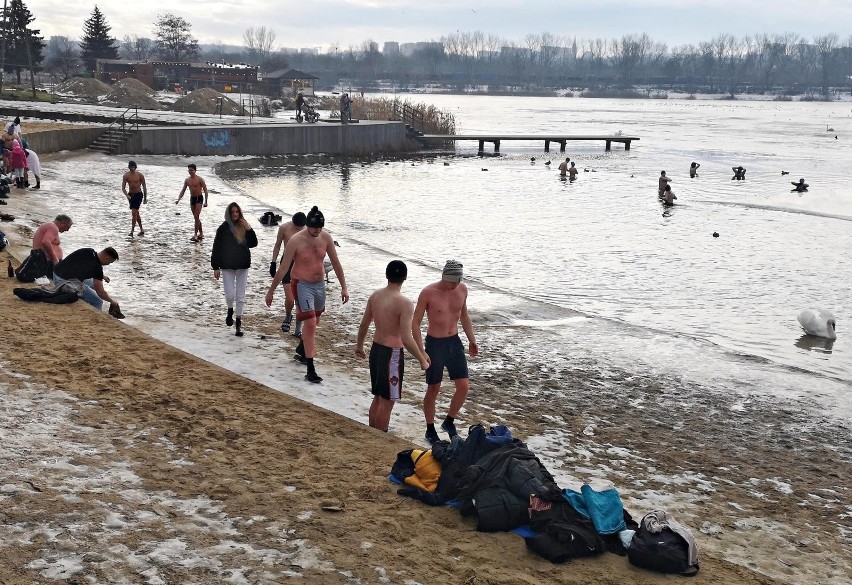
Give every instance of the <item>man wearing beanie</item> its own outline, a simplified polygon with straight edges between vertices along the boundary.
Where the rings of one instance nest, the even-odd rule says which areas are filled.
[[[391,413],[395,402],[401,398],[404,364],[403,346],[416,357],[423,371],[429,367],[429,359],[414,340],[410,326],[414,309],[413,303],[401,293],[401,287],[407,276],[407,266],[401,260],[392,260],[386,269],[387,286],[372,293],[368,300],[358,333],[355,354],[362,359],[367,358],[363,347],[370,324],[375,322],[375,331],[369,357],[371,386],[374,397],[369,410],[369,426],[388,432]]]
[[[306,228],[292,236],[286,246],[285,253],[266,295],[265,301],[267,306],[271,306],[276,288],[280,284],[288,270],[291,275],[291,288],[293,292],[297,309],[296,319],[302,322],[302,338],[296,350],[296,359],[307,366],[306,380],[317,384],[323,380],[316,372],[314,362],[316,330],[321,316],[325,309],[325,273],[323,261],[327,254],[341,287],[342,303],[348,302],[349,298],[345,277],[331,235],[323,230],[324,224],[324,215],[314,205],[306,217]]]
[[[427,423],[426,438],[431,444],[440,439],[435,429],[436,401],[440,388],[445,366],[451,380],[455,381],[455,391],[451,400],[448,415],[440,426],[451,438],[457,434],[454,421],[465,401],[469,390],[469,373],[463,345],[458,334],[459,320],[469,342],[469,353],[472,358],[478,355],[478,348],[466,303],[468,288],[462,283],[463,265],[455,260],[448,260],[442,272],[441,281],[428,285],[420,293],[413,317],[412,334],[419,348],[424,349],[421,333],[421,325],[425,312],[428,322],[425,350],[430,359],[430,366],[426,373],[427,390],[423,403],[424,415]]]
[[[273,256],[270,265],[270,276],[274,278],[278,267],[277,262],[279,251],[283,244],[286,254],[286,246],[291,237],[297,233],[303,230],[306,223],[306,215],[302,212],[298,212],[292,216],[292,219],[279,227],[277,234],[276,242],[273,249]],[[289,332],[292,321],[292,312],[294,305],[294,297],[290,287],[291,279],[290,268],[292,268],[292,263],[288,268],[283,278],[282,282],[285,293],[285,317],[282,323],[281,328],[284,333]],[[301,337],[301,322],[297,319],[294,336]]]

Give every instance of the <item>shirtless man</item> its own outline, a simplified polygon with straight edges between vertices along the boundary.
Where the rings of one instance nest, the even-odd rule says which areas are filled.
[[[341,297],[344,304],[350,300],[344,274],[336,250],[332,236],[323,230],[324,224],[324,215],[314,205],[306,217],[306,229],[295,234],[288,241],[282,261],[266,294],[265,300],[267,307],[272,305],[275,290],[281,282],[289,268],[291,275],[291,286],[297,306],[297,319],[303,322],[303,336],[296,350],[296,356],[299,361],[307,366],[306,380],[315,383],[321,382],[322,378],[316,374],[314,363],[316,329],[322,313],[325,309],[325,273],[323,261],[327,254],[341,287]]]
[[[574,162],[572,161],[570,164],[570,169],[569,167],[568,172],[570,176],[570,180],[576,180],[576,177],[578,173],[578,171],[576,167]]]
[[[270,276],[274,278],[278,268],[277,262],[279,251],[283,244],[286,254],[286,246],[291,237],[297,233],[303,230],[306,222],[306,215],[302,212],[298,212],[293,215],[291,220],[279,227],[276,242],[273,249],[273,257],[270,263]],[[281,326],[283,332],[289,332],[292,320],[292,312],[294,305],[294,298],[293,293],[290,287],[291,279],[290,269],[293,268],[291,264],[284,276],[282,282],[285,293],[285,310],[286,314]],[[302,325],[301,321],[297,319],[294,336],[300,337]]]
[[[387,286],[373,292],[369,298],[359,328],[355,351],[357,357],[364,359],[366,355],[363,347],[370,324],[375,321],[375,331],[369,357],[369,363],[372,393],[374,397],[369,410],[369,425],[387,433],[391,414],[395,401],[401,398],[404,368],[403,346],[413,354],[420,364],[422,370],[426,370],[430,364],[428,356],[419,348],[412,335],[411,325],[414,308],[413,303],[401,293],[401,287],[407,276],[407,266],[401,260],[393,260],[386,267]]]
[[[454,423],[455,418],[463,405],[469,390],[469,374],[463,346],[458,333],[459,320],[469,342],[469,355],[475,358],[479,352],[467,306],[467,288],[462,282],[462,264],[453,260],[448,260],[442,272],[442,280],[427,286],[420,292],[412,323],[412,334],[420,350],[424,349],[420,327],[425,312],[428,318],[428,324],[425,350],[430,360],[430,366],[426,373],[427,390],[423,402],[424,415],[427,423],[426,438],[431,444],[440,439],[434,427],[437,396],[440,390],[445,366],[456,387],[455,392],[451,400],[448,414],[440,427],[452,437],[457,434]]]
[[[128,171],[124,173],[122,183],[122,191],[128,202],[131,210],[132,220],[132,225],[130,237],[133,237],[135,228],[138,222],[139,230],[139,236],[144,236],[144,232],[139,211],[140,207],[143,203],[147,203],[147,188],[144,176],[137,171],[137,165],[135,161],[131,160],[128,164]]]
[[[19,281],[26,282],[32,282],[36,277],[47,276],[52,278],[54,266],[58,264],[63,258],[63,252],[61,248],[59,234],[68,231],[72,225],[72,220],[67,215],[59,214],[53,221],[42,224],[36,231],[33,237],[32,251],[16,272]],[[43,262],[40,257],[44,258]]]
[[[209,196],[206,184],[203,178],[196,175],[197,168],[195,164],[189,164],[188,169],[189,177],[185,179],[183,187],[176,202],[178,204],[189,187],[190,194],[190,204],[195,223],[193,236],[190,240],[194,242],[203,240],[203,230],[200,215],[202,207],[208,207]]]
[[[664,196],[665,191],[666,187],[671,180],[671,179],[667,177],[665,171],[661,171],[661,174],[659,178],[658,185],[659,196]]]
[[[568,164],[570,161],[570,157],[566,158],[564,162],[560,163],[559,167],[558,168],[560,172],[560,176],[566,176],[566,175],[568,171]]]
[[[52,221],[41,225],[36,231],[33,238],[32,251],[41,250],[49,262],[54,265],[58,264],[63,258],[63,253],[60,243],[59,234],[66,232],[70,229],[73,223],[70,217],[61,213]]]
[[[670,185],[666,185],[661,198],[664,206],[673,206],[674,202],[677,198],[672,190]]]

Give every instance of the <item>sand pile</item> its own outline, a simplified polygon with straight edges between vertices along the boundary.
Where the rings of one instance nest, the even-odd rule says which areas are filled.
[[[143,82],[134,78],[125,78],[116,82],[113,86],[113,88],[125,88],[153,95],[156,91]]]
[[[229,98],[218,92],[209,88],[201,88],[190,93],[185,96],[178,99],[173,106],[173,111],[182,112],[212,114],[217,113],[217,98],[222,98],[222,109],[221,113],[225,115],[240,115],[242,111],[238,104]]]
[[[96,101],[99,96],[109,94],[111,90],[110,86],[96,79],[90,78],[72,78],[58,85],[56,89],[57,93],[66,94],[70,94],[80,98]]]
[[[146,92],[136,89],[129,85],[121,87],[117,85],[104,100],[104,104],[112,104],[123,107],[136,107],[140,109],[151,110],[164,110],[166,108]],[[143,84],[140,85],[147,87]]]

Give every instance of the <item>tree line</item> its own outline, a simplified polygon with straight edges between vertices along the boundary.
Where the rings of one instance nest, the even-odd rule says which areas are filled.
[[[34,18],[22,0],[11,0],[4,17],[2,62],[5,73],[14,73],[20,84],[22,71],[44,71],[59,79],[94,70],[96,59],[245,62],[268,72],[291,65],[319,76],[319,86],[333,86],[343,81],[367,89],[377,87],[380,80],[401,90],[432,83],[446,85],[461,91],[469,89],[543,91],[569,87],[632,88],[638,86],[678,88],[694,92],[787,91],[819,93],[827,97],[833,88],[848,88],[852,71],[852,36],[842,41],[834,32],[807,39],[795,33],[772,34],[764,33],[739,38],[725,33],[703,42],[671,47],[644,34],[632,34],[610,39],[580,39],[548,33],[528,34],[520,42],[480,31],[456,32],[431,42],[417,43],[412,51],[379,50],[378,44],[369,40],[344,48],[333,46],[323,54],[288,53],[275,45],[276,31],[264,26],[247,28],[242,35],[243,46],[229,46],[219,43],[203,48],[192,34],[192,23],[171,13],[157,15],[150,36],[126,35],[120,40],[113,37],[105,15],[96,5],[88,18],[83,21],[80,41],[56,35],[46,43],[38,30],[31,27]]]

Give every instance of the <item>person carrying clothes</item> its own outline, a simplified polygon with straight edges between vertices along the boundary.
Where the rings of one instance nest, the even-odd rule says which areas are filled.
[[[103,267],[117,261],[119,257],[117,252],[113,247],[108,247],[99,252],[91,248],[84,248],[74,251],[57,264],[53,270],[53,280],[55,285],[59,285],[66,281],[76,280],[83,284],[81,298],[100,311],[104,301],[110,303],[109,310],[110,315],[120,319],[125,317],[120,311],[119,304],[104,289],[103,282],[109,283],[109,278],[103,274]]]
[[[211,256],[211,265],[214,271],[214,277],[218,280],[221,274],[227,307],[226,326],[236,325],[236,336],[243,337],[242,318],[244,310],[248,271],[251,264],[251,255],[250,248],[256,247],[258,242],[255,232],[244,217],[240,207],[236,202],[231,202],[226,209],[224,221],[217,230]],[[234,319],[236,305],[236,321]]]

